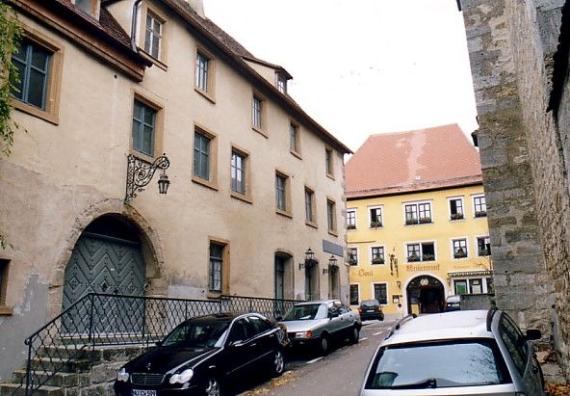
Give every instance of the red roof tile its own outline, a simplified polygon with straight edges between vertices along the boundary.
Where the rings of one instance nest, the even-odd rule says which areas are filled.
[[[482,183],[481,168],[478,152],[456,124],[405,132],[371,135],[349,161],[346,166],[346,194],[348,198],[384,195]]]

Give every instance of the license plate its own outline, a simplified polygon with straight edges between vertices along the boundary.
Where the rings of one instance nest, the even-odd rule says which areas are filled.
[[[374,309],[369,309],[367,310],[365,311],[367,312],[374,312]]]
[[[156,390],[141,390],[133,389],[131,393],[131,396],[155,396],[157,395]]]

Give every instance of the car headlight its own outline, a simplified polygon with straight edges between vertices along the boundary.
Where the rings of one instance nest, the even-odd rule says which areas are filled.
[[[189,382],[192,378],[194,373],[192,369],[188,369],[183,371],[179,374],[175,374],[170,377],[169,382],[169,383],[173,385],[176,384],[183,384]]]
[[[125,368],[122,368],[117,374],[117,381],[122,382],[127,382],[129,379],[129,375],[126,371]]]

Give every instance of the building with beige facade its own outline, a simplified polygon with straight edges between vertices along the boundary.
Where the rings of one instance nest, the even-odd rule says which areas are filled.
[[[283,67],[258,59],[206,17],[200,1],[165,0],[11,0],[24,30],[22,45],[12,58],[22,77],[19,89],[15,90],[13,118],[19,125],[11,155],[0,160],[0,225],[7,238],[7,248],[0,251],[0,380],[23,362],[24,337],[88,292],[208,299],[226,294],[291,299],[348,298],[348,273],[344,261],[345,252],[343,155],[351,151],[303,111],[286,92],[290,75]],[[129,160],[143,172],[165,152],[167,159],[143,192],[127,188],[127,179],[136,181],[141,174],[127,172]],[[302,265],[309,247],[315,254],[315,266]],[[156,182],[160,179],[168,194],[159,194]],[[338,258],[338,266],[328,269],[331,256]]]
[[[386,315],[398,315],[440,312],[444,309],[447,297],[454,295],[468,295],[489,294],[493,292],[493,281],[489,229],[488,231],[486,199],[482,183],[479,154],[456,124],[426,129],[397,133],[372,135],[347,163],[347,249],[350,268],[350,304],[356,307],[365,299],[378,299]]]

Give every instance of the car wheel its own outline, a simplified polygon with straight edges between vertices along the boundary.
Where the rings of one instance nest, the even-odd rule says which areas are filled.
[[[281,350],[276,350],[274,354],[273,367],[273,373],[275,376],[279,376],[283,373],[285,364],[284,358],[283,354]]]
[[[359,341],[359,330],[356,326],[352,328],[350,336],[350,343],[353,344],[357,344]]]
[[[210,376],[207,381],[206,383],[205,392],[204,392],[206,396],[222,396],[221,385],[218,379],[214,376]]]
[[[325,334],[323,335],[322,335],[319,341],[319,351],[321,355],[327,355],[330,349],[330,338],[328,337],[329,336]]]

